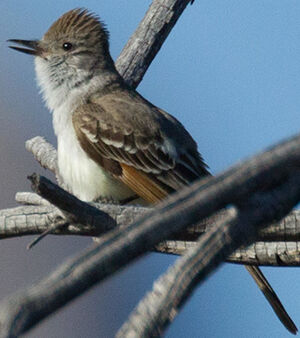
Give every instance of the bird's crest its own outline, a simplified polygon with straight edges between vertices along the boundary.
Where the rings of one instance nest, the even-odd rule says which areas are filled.
[[[59,19],[54,22],[44,36],[44,39],[49,39],[58,38],[63,35],[66,35],[70,37],[87,36],[95,35],[104,40],[108,40],[109,35],[106,29],[104,24],[102,23],[97,15],[83,8],[77,8],[64,13]]]

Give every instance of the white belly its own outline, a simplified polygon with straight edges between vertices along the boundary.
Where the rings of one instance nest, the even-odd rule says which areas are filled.
[[[64,128],[56,129],[58,141],[58,163],[59,173],[63,181],[71,192],[80,199],[86,201],[92,201],[97,199],[100,197],[107,199],[111,199],[115,201],[119,201],[134,195],[133,191],[106,172],[90,158],[81,147],[78,141],[71,121],[69,119],[69,123],[65,123]]]
[[[122,183],[116,180],[93,161],[86,154],[82,149],[77,139],[72,122],[72,112],[76,107],[84,102],[84,98],[91,89],[95,90],[95,88],[101,89],[106,85],[107,79],[102,77],[94,77],[88,82],[86,82],[79,87],[76,86],[72,88],[72,83],[65,81],[62,85],[58,86],[51,82],[51,70],[46,61],[38,57],[35,60],[37,79],[48,107],[53,111],[53,122],[54,130],[58,140],[58,165],[59,173],[63,181],[71,192],[79,198],[86,201],[92,201],[100,197],[117,201],[132,196],[133,192]],[[76,80],[84,79],[88,75],[83,72],[78,72]]]

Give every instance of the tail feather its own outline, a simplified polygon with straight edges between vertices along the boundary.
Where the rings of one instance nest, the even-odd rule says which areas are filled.
[[[298,330],[296,326],[292,320],[289,316],[281,302],[273,289],[261,271],[258,266],[254,266],[246,265],[246,268],[260,289],[266,298],[276,314],[279,319],[282,323],[291,333],[296,334]]]

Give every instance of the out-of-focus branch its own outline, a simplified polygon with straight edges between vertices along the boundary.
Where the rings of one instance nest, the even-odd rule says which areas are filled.
[[[209,273],[219,265],[235,249],[242,244],[247,244],[255,238],[257,230],[260,226],[287,214],[290,210],[300,199],[300,172],[296,175],[292,176],[283,184],[270,192],[263,193],[258,196],[254,195],[248,199],[247,205],[243,206],[230,214],[228,218],[219,223],[202,236],[194,247],[189,249],[185,255],[181,258],[162,276],[155,283],[152,291],[141,301],[127,321],[120,330],[117,337],[147,337],[160,336],[163,331],[174,319],[180,308],[191,294],[196,286],[207,277]],[[264,204],[256,203],[263,198]]]
[[[148,212],[137,221],[122,229],[113,230],[101,238],[100,244],[88,250],[78,257],[66,262],[47,278],[28,289],[19,292],[2,303],[0,315],[0,337],[7,337],[21,334],[50,314],[87,290],[137,257],[152,249],[156,244],[166,239],[224,207],[231,204],[238,204],[240,212],[238,222],[233,222],[222,231],[211,230],[199,240],[205,246],[200,250],[206,250],[209,261],[201,262],[196,264],[205,268],[199,276],[203,279],[212,267],[221,262],[227,254],[239,246],[253,240],[259,225],[281,219],[300,198],[299,166],[300,156],[300,136],[297,136],[243,163],[238,165],[221,175],[199,181],[171,196],[161,203],[153,210]],[[161,325],[165,326],[171,316],[166,307],[165,322]],[[264,191],[267,186],[270,193]],[[256,197],[250,197],[256,192]],[[195,281],[199,280],[198,276]]]

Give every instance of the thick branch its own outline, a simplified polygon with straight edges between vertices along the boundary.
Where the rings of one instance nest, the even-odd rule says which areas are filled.
[[[298,179],[298,171],[294,169],[300,161],[300,135],[289,141],[285,142],[261,155],[255,157],[221,175],[197,182],[173,195],[137,221],[125,228],[114,230],[102,238],[99,245],[88,250],[79,257],[71,260],[63,265],[47,278],[34,286],[11,297],[1,306],[0,323],[2,337],[21,334],[48,315],[97,283],[121,268],[138,256],[152,249],[156,244],[211,214],[221,208],[233,203],[241,203],[249,199],[251,194],[262,187],[276,188],[294,173],[294,181],[292,186],[287,185],[289,193],[288,206],[279,200],[270,208],[266,200],[253,206],[263,210],[264,219],[260,218],[262,214],[254,212],[251,219],[244,219],[239,224],[248,225],[232,233],[230,226],[228,235],[232,236],[235,249],[246,240],[243,234],[247,234],[246,238],[253,238],[253,228],[251,224],[259,224],[280,218],[296,203],[299,184]],[[227,246],[229,241],[224,241],[223,233],[217,234],[211,229],[210,234],[220,239],[220,243],[226,244],[226,254],[230,252]],[[220,262],[220,251],[212,249],[212,258]],[[203,241],[211,237],[205,235]],[[224,259],[224,252],[222,252],[221,258]],[[217,263],[213,260],[212,265]],[[266,203],[267,208],[263,208]]]
[[[236,213],[232,212],[229,219],[225,219],[200,238],[196,246],[188,250],[186,254],[175,263],[154,285],[152,292],[148,293],[145,298],[141,301],[127,321],[120,330],[117,337],[147,337],[160,336],[166,326],[173,321],[180,308],[191,294],[197,285],[207,277],[209,273],[219,265],[235,249],[242,244],[246,244],[250,242],[255,238],[256,232],[256,228],[288,213],[293,206],[297,203],[300,197],[300,174],[292,177],[284,184],[270,193],[263,194],[264,204],[258,205],[255,195],[249,199],[246,208],[242,207]],[[261,199],[262,195],[258,197]]]
[[[28,178],[32,181],[32,189],[39,194],[50,203],[59,207],[66,217],[68,222],[77,223],[81,224],[85,226],[93,226],[97,223],[100,234],[112,229],[115,227],[115,223],[113,219],[106,213],[98,209],[87,203],[83,202],[71,194],[54,184],[46,178],[34,174]],[[77,208],[74,208],[76,204]]]
[[[283,266],[299,266],[299,261],[300,215],[300,211],[295,210],[280,221],[260,230],[256,239],[256,243],[245,248],[237,250],[225,260],[232,263],[262,265]],[[18,193],[18,199],[23,203],[33,204],[36,202],[42,202],[42,206],[31,205],[2,210],[0,212],[0,239],[30,235],[37,235],[44,232],[58,220],[61,216],[61,211],[34,193]],[[227,218],[232,209],[228,209],[211,216],[205,219],[201,222],[191,227],[186,231],[176,236],[177,240],[167,240],[156,245],[155,250],[159,252],[180,255],[184,254],[187,249],[196,245],[195,239],[222,220]],[[149,209],[137,206],[124,206],[98,203],[93,205],[110,216],[115,223],[115,227],[126,227],[145,213]],[[75,224],[71,222],[64,227],[54,230],[51,234],[60,235],[100,236],[103,231],[110,226],[104,223],[99,228],[94,220],[90,225]],[[80,211],[79,205],[74,204],[74,210]],[[182,238],[195,238],[191,240],[179,240]],[[275,240],[277,242],[267,242]],[[67,194],[64,198],[68,198]]]
[[[29,205],[14,208],[6,209],[0,211],[0,239],[4,239],[30,235],[37,235],[44,232],[55,222],[63,216],[60,210],[52,205],[33,206]],[[117,205],[101,204],[96,204],[100,211],[100,215],[103,213],[109,216],[108,218],[109,224],[105,221],[98,223],[91,213],[89,216],[90,222],[86,222],[85,225],[76,222],[66,221],[66,227],[60,228],[54,231],[52,234],[61,235],[99,236],[109,229],[117,227],[126,227],[139,217],[139,216],[144,215],[147,210],[146,208],[131,206],[125,207]],[[84,216],[84,213],[79,212],[78,215],[80,218]],[[72,220],[76,220],[75,215]],[[73,205],[76,209],[77,204]]]
[[[51,205],[48,201],[42,198],[37,194],[29,192],[21,192],[16,194],[16,202],[26,205],[34,205],[34,208],[30,208],[28,212],[23,208],[17,208],[5,209],[0,212],[0,234],[1,238],[8,238],[16,236],[22,236],[30,234],[38,234],[46,230],[50,223],[43,223],[41,216],[45,214],[45,208],[39,208],[39,206]],[[200,235],[204,233],[207,229],[212,227],[230,212],[230,209],[223,209],[217,213],[192,226],[171,238],[165,243],[159,246],[159,251],[174,254],[182,254],[182,250],[186,247],[193,245],[193,241],[196,241]],[[300,241],[300,211],[295,210],[279,222],[276,222],[260,230],[258,234],[257,241],[290,242],[295,242]],[[137,206],[123,206],[111,204],[93,203],[92,205],[110,215],[119,227],[125,226],[131,223],[148,210],[148,208]],[[87,227],[82,231],[79,226],[74,232],[71,228],[56,232],[55,234],[71,234],[90,236],[95,236],[95,230],[99,234],[102,232],[94,227]],[[80,204],[73,199],[73,207],[76,212],[80,213]],[[49,189],[55,190],[55,185],[49,181]],[[65,192],[64,199],[59,200],[67,199],[72,195]],[[58,210],[50,206],[49,213],[54,210]],[[32,224],[36,224],[35,229],[31,229]],[[103,228],[109,228],[107,224],[103,224]],[[65,208],[57,203],[58,208]],[[22,213],[26,214],[26,218],[22,217]],[[27,227],[30,227],[30,232],[27,232]],[[6,226],[9,222],[10,226]]]

